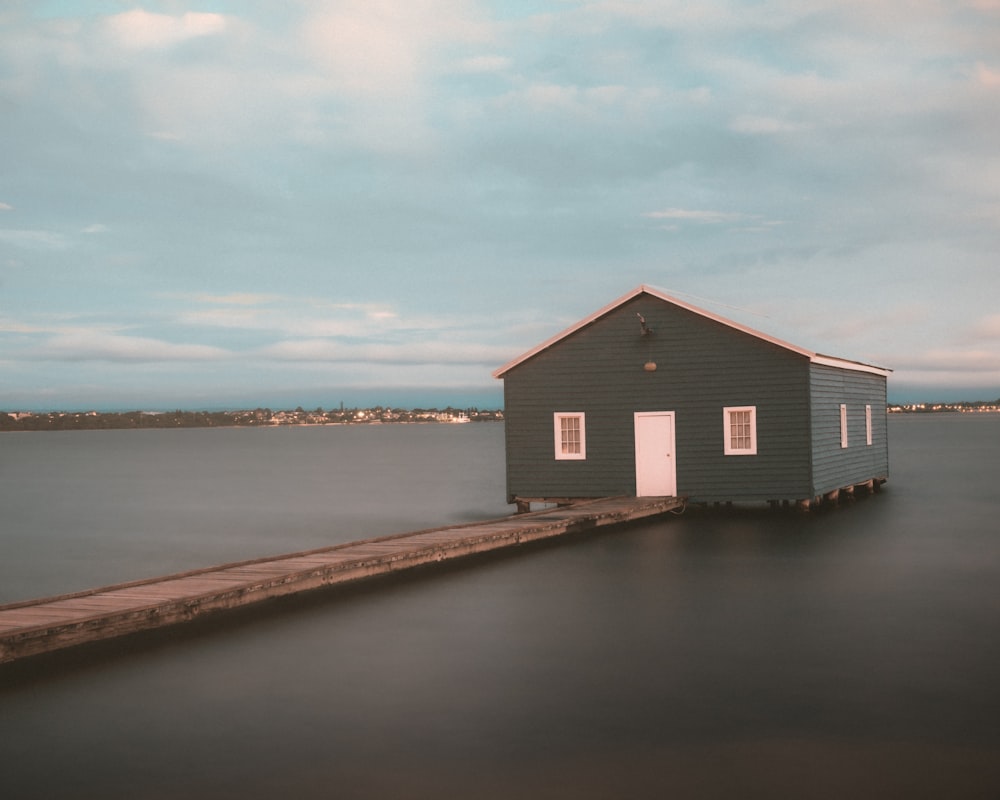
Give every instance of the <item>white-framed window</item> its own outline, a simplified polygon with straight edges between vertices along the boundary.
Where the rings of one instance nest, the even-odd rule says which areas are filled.
[[[741,406],[739,407],[727,407],[723,408],[724,426],[724,455],[756,455],[757,451],[756,416],[756,406]]]
[[[872,431],[872,409],[871,405],[866,405],[865,409],[866,431],[866,445],[871,446],[873,442]]]
[[[848,443],[847,411],[847,404],[840,404],[840,430],[841,448],[848,448]]]
[[[554,434],[555,456],[556,460],[584,460],[586,456],[586,441],[585,414],[581,412],[555,412],[554,417]]]

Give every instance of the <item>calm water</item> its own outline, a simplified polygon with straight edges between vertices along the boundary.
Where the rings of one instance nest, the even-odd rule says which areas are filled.
[[[0,506],[4,514],[0,538],[0,603],[170,573],[219,563],[300,550],[427,527],[506,515],[502,424],[398,425],[19,433],[0,436]]]
[[[570,798],[672,797],[998,797],[1000,785],[1000,416],[892,417],[892,478],[882,494],[826,513],[698,512],[320,596],[271,604],[270,608],[0,672],[0,792],[10,798],[509,797]],[[375,535],[504,514],[503,431],[499,425],[9,434],[0,438],[0,602]]]

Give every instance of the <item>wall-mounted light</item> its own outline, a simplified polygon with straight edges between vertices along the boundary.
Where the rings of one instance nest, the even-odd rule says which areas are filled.
[[[647,325],[645,318],[641,314],[637,313],[640,325],[640,336],[643,338],[649,337],[653,333],[653,329]],[[658,368],[656,364],[651,358],[644,363],[643,369],[647,372],[653,372]],[[648,354],[650,346],[647,341],[646,349]]]

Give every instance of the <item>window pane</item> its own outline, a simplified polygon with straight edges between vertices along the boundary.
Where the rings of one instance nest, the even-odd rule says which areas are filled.
[[[580,421],[578,417],[562,417],[560,421],[561,423],[561,436],[562,452],[565,454],[579,454],[581,450],[580,427]]]
[[[751,445],[751,415],[749,410],[742,410],[730,412],[730,447],[734,450],[743,450],[750,449]]]

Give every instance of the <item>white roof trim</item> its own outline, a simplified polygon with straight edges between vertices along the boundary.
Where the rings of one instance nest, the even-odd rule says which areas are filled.
[[[818,354],[813,354],[810,362],[820,365],[878,375],[886,377],[891,374],[892,370],[887,368],[880,367],[859,362]]]
[[[667,294],[663,291],[647,285],[640,286],[514,359],[493,372],[493,378],[501,378],[510,370],[602,317],[641,294],[645,293],[696,314],[808,358],[812,363],[844,369],[886,376],[890,374],[891,370],[858,362],[821,355],[779,339],[687,303]]]

